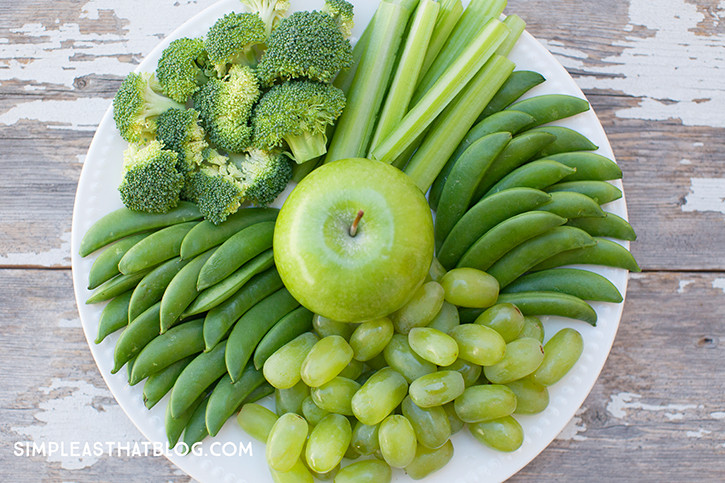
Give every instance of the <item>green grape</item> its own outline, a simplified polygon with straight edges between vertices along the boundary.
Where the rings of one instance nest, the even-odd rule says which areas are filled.
[[[517,403],[515,414],[534,414],[542,412],[549,405],[549,393],[547,387],[534,381],[531,376],[526,377],[506,384],[516,395]]]
[[[314,478],[300,457],[298,460],[290,471],[284,472],[279,472],[270,467],[270,472],[274,483],[314,483]]]
[[[340,372],[339,376],[344,377],[355,380],[359,378],[362,374],[365,368],[364,363],[354,359]]]
[[[423,327],[433,320],[440,310],[444,301],[444,289],[440,284],[434,281],[430,281],[425,283],[416,291],[411,299],[400,309],[391,315],[391,319],[394,325],[396,331],[402,334],[406,334],[414,327]]]
[[[409,421],[413,427],[419,443],[429,448],[437,448],[443,445],[451,437],[451,429],[447,414],[441,405],[429,408],[422,408],[416,405],[409,396],[403,400],[402,407],[402,413]]]
[[[459,348],[459,358],[481,366],[493,365],[503,359],[506,348],[506,344],[502,337],[494,330],[486,326],[475,324],[463,324],[451,329],[450,334],[457,343]]]
[[[551,385],[557,382],[570,370],[580,357],[583,351],[583,339],[580,333],[573,329],[569,328],[564,328],[555,334],[544,346],[544,355],[542,363],[533,374],[532,379],[536,382],[545,386]]]
[[[252,437],[262,442],[266,442],[270,431],[278,418],[275,413],[261,405],[254,403],[248,403],[242,407],[237,417],[237,422],[244,431]]]
[[[331,335],[321,339],[312,347],[301,365],[300,372],[302,380],[310,387],[317,387],[331,380],[339,374],[350,362],[353,356],[353,351],[345,339],[337,335]]]
[[[357,324],[341,322],[339,322],[329,319],[318,314],[314,314],[312,321],[313,330],[322,338],[333,335],[337,335],[347,340],[348,340],[352,333],[355,329]]]
[[[492,305],[497,301],[499,290],[499,285],[497,280],[492,276],[480,270],[472,268],[464,267],[451,270],[443,276],[440,283],[444,290],[445,294],[445,300],[450,303],[459,307],[476,308],[484,308]]]
[[[454,434],[458,432],[463,428],[465,424],[458,416],[455,410],[454,401],[450,401],[452,402],[447,403],[442,406],[448,418],[451,429],[451,434]]]
[[[369,367],[374,370],[378,370],[388,366],[388,364],[384,357],[383,353],[380,353],[364,363]]]
[[[473,423],[468,426],[471,433],[477,440],[484,444],[500,451],[511,452],[519,448],[523,442],[524,436],[523,429],[516,419],[510,416],[506,416],[502,418],[483,422]]]
[[[406,396],[408,389],[408,385],[404,377],[392,368],[384,368],[371,376],[354,395],[351,402],[352,411],[356,418],[365,424],[372,425],[378,424],[398,406]]]
[[[465,386],[463,378],[460,372],[446,370],[422,376],[411,383],[409,390],[410,397],[417,405],[424,408],[442,405],[453,400],[464,392]]]
[[[355,425],[353,431],[351,444],[357,452],[363,455],[370,455],[375,453],[379,448],[378,436],[379,424],[372,425],[368,425],[358,421]]]
[[[301,380],[291,388],[283,389],[275,389],[275,405],[278,417],[286,413],[293,413],[302,414],[301,410],[304,399],[310,395],[309,387],[305,385]]]
[[[311,389],[311,396],[316,405],[320,408],[329,412],[341,414],[349,416],[353,414],[351,407],[351,401],[353,396],[361,386],[354,380],[339,376],[322,385]]]
[[[303,415],[310,425],[316,426],[320,421],[330,413],[327,411],[319,407],[314,401],[310,395],[303,401],[302,408]]]
[[[447,370],[452,370],[460,372],[463,377],[465,388],[476,384],[482,372],[482,367],[478,365],[459,358],[452,364],[446,367]]]
[[[411,329],[408,335],[408,341],[412,350],[422,358],[439,366],[448,366],[454,362],[458,356],[458,346],[455,340],[448,335],[436,329],[425,327],[417,327]]]
[[[543,325],[540,319],[534,316],[524,316],[524,324],[522,329],[518,336],[518,338],[528,337],[536,339],[543,343],[545,334]]]
[[[392,472],[390,466],[383,461],[372,459],[350,464],[339,471],[335,478],[335,483],[389,483],[392,479]]]
[[[286,413],[279,417],[270,431],[266,444],[266,459],[269,466],[275,470],[281,472],[291,471],[299,459],[308,434],[308,422],[301,416],[294,413]]]
[[[283,346],[272,354],[265,362],[263,368],[263,373],[267,381],[276,388],[281,389],[285,389],[293,387],[300,379],[300,371],[302,364],[310,350],[318,340],[317,336],[311,332],[307,332],[297,337]]]
[[[436,316],[427,326],[438,330],[444,333],[448,334],[452,329],[460,324],[460,319],[458,310],[454,305],[444,301],[441,309]]]
[[[401,415],[394,414],[385,418],[380,425],[379,430],[379,438],[380,450],[386,463],[392,467],[403,468],[412,462],[416,453],[417,444],[416,435],[412,425],[407,418]]]
[[[352,334],[350,338],[350,345],[353,349],[354,353],[354,358],[359,361],[367,361],[380,354],[390,341],[394,332],[393,324],[389,318],[385,317],[361,323]]]
[[[524,317],[520,310],[515,305],[508,303],[501,303],[492,306],[485,310],[475,321],[475,323],[490,327],[498,332],[503,338],[506,343],[510,342],[516,339],[524,326]]]
[[[310,433],[305,450],[305,458],[310,469],[318,473],[326,473],[334,469],[339,464],[347,450],[351,440],[352,431],[349,420],[344,416],[337,414],[329,414],[322,419],[314,428]]]
[[[426,281],[434,281],[439,282],[446,273],[446,270],[436,257],[433,257],[432,261]]]
[[[456,413],[462,421],[469,423],[491,420],[500,418],[511,414],[515,411],[517,404],[516,394],[506,386],[502,385],[476,385],[468,388],[455,400],[454,405]]]
[[[416,454],[413,460],[405,469],[406,473],[413,479],[418,480],[423,478],[444,467],[450,461],[453,456],[454,451],[452,443],[449,439],[445,444],[435,449],[431,449],[419,444],[416,450]]]
[[[532,373],[540,366],[544,357],[544,350],[541,344],[538,340],[531,338],[521,338],[513,341],[507,344],[504,357],[498,363],[489,366],[485,366],[483,371],[487,379],[491,382],[497,384],[505,384],[512,381],[523,378]]]
[[[426,374],[432,373],[436,371],[436,365],[425,360],[416,354],[409,345],[407,336],[400,334],[395,334],[388,345],[383,352],[384,359],[389,366],[404,376],[408,383]]]

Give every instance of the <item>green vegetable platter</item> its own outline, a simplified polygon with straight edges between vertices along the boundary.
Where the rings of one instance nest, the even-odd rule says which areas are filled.
[[[358,48],[306,71],[307,81],[293,80],[285,60],[271,56],[256,67],[264,96],[239,107],[248,114],[254,106],[255,151],[236,158],[220,153],[233,152],[249,126],[231,125],[215,89],[243,97],[229,85],[252,74],[238,58],[227,62],[212,39],[208,42],[207,84],[196,93],[192,76],[167,69],[158,80],[166,87],[162,110],[192,101],[197,110],[166,111],[150,129],[119,96],[103,117],[87,154],[77,191],[72,228],[73,282],[82,325],[98,368],[119,405],[155,448],[167,448],[169,441],[202,441],[188,453],[179,445],[161,452],[197,481],[263,482],[288,480],[269,469],[265,451],[285,453],[286,438],[270,439],[271,451],[236,422],[241,403],[254,401],[274,411],[273,382],[261,368],[283,344],[306,332],[310,348],[317,338],[306,331],[313,315],[288,293],[273,265],[272,236],[277,212],[299,181],[317,166],[347,157],[369,157],[400,167],[427,196],[434,213],[436,255],[441,271],[471,267],[486,271],[500,288],[497,302],[514,304],[526,315],[541,318],[547,340],[581,334],[581,357],[565,375],[539,375],[548,390],[548,405],[508,418],[523,429],[523,440],[500,452],[485,445],[485,431],[507,431],[482,424],[473,401],[485,396],[472,389],[456,400],[456,411],[476,424],[445,441],[448,463],[429,475],[419,467],[392,470],[392,481],[504,481],[528,464],[568,425],[594,385],[610,351],[621,318],[629,271],[639,269],[627,251],[634,234],[628,223],[621,177],[605,132],[576,83],[546,48],[528,33],[506,37],[508,30],[524,29],[520,19],[493,26],[446,69],[414,42],[401,43],[399,53],[386,51],[381,32],[397,20],[399,33],[435,40],[445,26],[445,18],[433,23],[439,4],[428,0],[410,22],[393,17],[399,7],[392,7],[377,31],[368,28],[378,8],[377,1],[354,1],[354,28],[338,16],[330,23],[385,63],[360,67],[356,77],[343,72],[332,85],[338,66],[363,66]],[[143,61],[119,92],[131,93],[155,71],[167,48],[175,39],[211,37],[210,28],[228,13],[246,11],[238,0],[223,0],[200,12],[160,43]],[[404,418],[422,409],[427,385],[448,377],[459,381],[460,359],[437,360],[434,346],[428,356],[440,366],[459,367],[410,381],[410,394],[380,433],[393,435],[410,426]],[[467,347],[482,309],[464,308],[458,310],[462,325],[445,337],[434,329],[409,327],[412,350],[426,352],[429,337],[456,350]],[[288,112],[305,103],[326,99],[322,127],[295,134]],[[223,165],[242,194],[229,201],[208,187]],[[416,55],[428,71],[415,89],[393,70],[395,61],[416,67]],[[203,126],[204,151],[175,135],[177,127],[186,125],[191,138]],[[168,161],[185,157],[199,184],[196,189]],[[506,378],[490,367],[477,388],[502,388]],[[324,0],[291,0],[289,12],[321,10]],[[507,347],[542,346],[530,336],[510,337]],[[332,435],[349,420],[337,413],[324,421]],[[246,407],[245,423],[270,417],[257,406]],[[284,435],[302,431],[299,419],[288,413]],[[502,395],[515,399],[514,392],[527,390],[516,376]],[[272,29],[274,12],[258,28],[262,38]],[[364,113],[376,95],[381,115]],[[481,113],[467,107],[483,98],[488,107]],[[407,387],[401,375],[385,367],[372,378],[392,373]],[[340,481],[354,481],[355,471],[340,471]],[[163,179],[148,173],[165,163]],[[214,391],[198,381],[213,376]],[[277,459],[280,468],[303,463]],[[497,53],[485,66],[476,58]],[[392,342],[406,344],[404,336],[396,333]],[[391,78],[389,85],[376,83],[376,77]],[[165,196],[154,199],[156,182]],[[383,103],[386,88],[396,93]],[[190,164],[195,155],[201,168]]]

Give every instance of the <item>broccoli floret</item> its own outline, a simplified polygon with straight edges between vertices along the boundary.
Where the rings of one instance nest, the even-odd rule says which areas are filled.
[[[263,86],[271,86],[277,80],[286,80],[304,78],[327,83],[331,82],[340,70],[348,68],[352,65],[352,51],[350,43],[341,32],[332,16],[318,11],[307,12],[303,10],[281,20],[278,26],[270,34],[266,50],[258,66],[258,75]]]
[[[244,195],[245,199],[259,205],[267,205],[273,202],[286,187],[292,176],[292,168],[289,158],[285,155],[280,153],[257,150],[252,150],[246,155],[230,155],[231,166],[229,171],[234,175],[239,177],[244,185]]]
[[[353,5],[345,0],[325,0],[325,5],[322,10],[323,12],[328,14],[335,20],[338,27],[345,37],[349,38],[354,25],[353,16]]]
[[[289,8],[290,4],[289,0],[241,0],[241,3],[248,7],[252,12],[256,12],[260,16],[266,27],[266,32],[268,36],[272,30],[286,14]]]
[[[232,12],[218,19],[208,32],[204,44],[210,60],[216,70],[218,76],[223,77],[226,73],[229,64],[256,65],[257,61],[257,54],[255,47],[261,46],[267,39],[266,27],[260,16],[255,13],[236,13]]]
[[[177,154],[170,150],[163,149],[163,145],[158,141],[152,141],[143,147],[132,143],[124,153],[123,178],[119,190],[123,204],[131,210],[155,213],[164,213],[177,206],[184,181],[184,176],[176,170]]]
[[[205,133],[199,122],[199,112],[193,109],[182,110],[170,109],[160,115],[157,119],[157,140],[163,143],[164,147],[177,153],[178,157],[176,169],[183,174],[185,174],[201,164],[203,159],[202,151],[209,146],[205,139]]]
[[[250,119],[254,103],[259,99],[260,93],[258,82],[252,69],[246,66],[232,65],[227,76],[223,79],[212,79],[193,95],[194,107],[199,111],[205,129],[212,143],[217,147],[229,152],[242,152],[250,146],[252,133]]]
[[[200,39],[181,38],[173,41],[163,52],[156,69],[156,76],[164,94],[178,102],[185,103],[193,93],[197,91],[207,80],[205,73],[208,61],[208,56],[204,48],[204,40]]]
[[[254,144],[257,148],[268,151],[281,147],[286,143],[290,150],[292,158],[300,164],[325,154],[327,141],[326,130],[342,113],[346,100],[343,92],[334,86],[306,80],[297,80],[274,86],[262,97],[255,108],[253,116],[254,136]]]
[[[187,199],[196,203],[205,219],[215,224],[221,223],[231,214],[235,213],[239,208],[244,200],[244,187],[238,178],[228,173],[229,161],[227,157],[222,155],[212,148],[207,148],[204,152],[204,161],[201,166],[187,175],[184,189]]]
[[[130,73],[123,81],[113,100],[114,120],[122,138],[130,142],[142,143],[154,139],[156,131],[156,118],[162,113],[170,108],[185,109],[183,105],[171,99],[160,94],[161,88],[153,73]]]

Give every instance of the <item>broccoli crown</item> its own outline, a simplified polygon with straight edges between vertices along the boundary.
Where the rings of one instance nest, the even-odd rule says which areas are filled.
[[[269,34],[272,30],[286,14],[289,8],[290,4],[289,0],[241,0],[241,3],[248,7],[252,12],[256,12],[260,16],[266,27],[266,33]]]
[[[340,30],[346,38],[350,37],[353,26],[354,28],[353,13],[353,5],[345,0],[325,0],[325,5],[322,10],[333,18]]]
[[[271,86],[277,79],[284,80],[304,78],[327,83],[331,82],[341,69],[349,68],[352,63],[352,49],[350,43],[341,32],[332,16],[325,13],[314,11],[310,12],[302,11],[281,20],[278,26],[270,34],[266,50],[258,66],[258,74],[263,86]]]
[[[130,73],[123,81],[113,100],[114,120],[121,137],[127,141],[141,143],[151,140],[155,137],[156,127],[156,118],[162,113],[170,108],[181,109],[186,108],[177,102],[160,94],[161,88],[154,75],[150,73]]]
[[[227,173],[225,168],[211,163],[203,166],[188,176],[186,190],[190,197],[198,206],[205,219],[215,224],[222,223],[231,214],[235,213],[239,208],[244,198],[243,185],[236,179]]]
[[[255,108],[252,120],[254,129],[254,146],[263,150],[270,150],[287,144],[296,162],[301,163],[326,153],[326,126],[333,124],[342,112],[346,102],[344,94],[341,90],[331,85],[307,80],[296,80],[274,86],[262,97]]]
[[[196,166],[201,165],[203,158],[202,151],[209,146],[205,139],[205,132],[199,124],[199,112],[193,109],[182,110],[176,109],[169,109],[160,115],[156,120],[157,128],[156,139],[163,143],[164,147],[178,153],[177,170],[184,174],[190,171]]]
[[[266,27],[260,16],[255,13],[236,13],[232,12],[218,19],[208,32],[204,44],[210,60],[220,77],[226,73],[228,64],[235,64],[252,65],[256,64],[256,55],[254,47],[265,42],[267,37]]]
[[[177,154],[172,151],[164,149],[162,144],[158,141],[152,141],[143,147],[132,143],[124,153],[123,178],[119,190],[123,204],[131,210],[156,213],[164,213],[177,206],[180,199],[180,193],[184,183],[184,176],[176,170]]]
[[[238,177],[245,186],[244,195],[246,199],[260,205],[267,205],[273,202],[286,187],[292,176],[292,167],[288,158],[284,154],[274,153],[258,150],[252,150],[245,156],[231,156],[229,172]]]
[[[156,76],[164,94],[178,102],[185,103],[193,93],[197,91],[201,85],[205,83],[207,79],[204,73],[208,59],[203,39],[180,38],[171,42],[163,52],[156,69]]]
[[[252,130],[250,119],[254,104],[259,98],[260,94],[259,85],[253,70],[249,67],[238,65],[232,65],[227,76],[223,79],[212,79],[193,95],[194,106],[199,112],[203,121],[204,127],[212,143],[218,147],[229,152],[241,152],[249,147],[251,142]]]

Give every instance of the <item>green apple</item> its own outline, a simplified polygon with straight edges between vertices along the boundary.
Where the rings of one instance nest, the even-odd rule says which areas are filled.
[[[424,195],[410,178],[398,169],[382,162],[354,157],[324,165],[311,173],[297,185],[283,205],[276,222],[273,242],[275,263],[285,286],[296,299],[311,311],[333,320],[345,322],[356,322],[385,316],[402,307],[424,281],[432,261],[434,244],[432,215]]]

